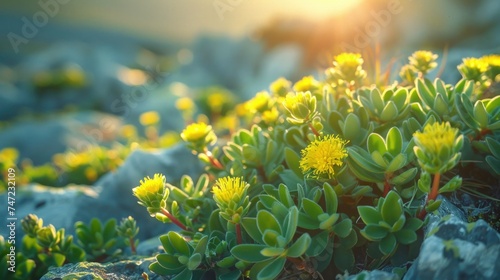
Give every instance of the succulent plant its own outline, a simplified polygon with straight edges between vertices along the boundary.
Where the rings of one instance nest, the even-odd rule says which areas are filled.
[[[408,216],[404,209],[402,200],[396,192],[390,191],[385,198],[379,198],[376,207],[366,205],[357,207],[361,218],[366,225],[360,232],[362,236],[371,241],[375,241],[378,246],[378,249],[383,255],[388,256],[393,255],[400,244],[407,245],[414,243],[417,239],[417,235],[416,231],[424,224],[420,219],[414,217]]]
[[[88,225],[82,222],[75,223],[75,231],[78,238],[78,243],[85,251],[89,260],[101,262],[114,258],[121,254],[123,249],[126,245],[124,239],[119,236],[115,219],[110,219],[103,224],[98,218],[93,218]]]

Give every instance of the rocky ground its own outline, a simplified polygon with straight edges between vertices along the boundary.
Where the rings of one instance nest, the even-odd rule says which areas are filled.
[[[92,30],[72,35],[69,28],[51,26],[72,40],[61,41],[42,36],[20,55],[12,58],[3,47],[0,54],[0,148],[13,147],[20,151],[20,157],[30,159],[33,164],[42,164],[50,161],[54,154],[70,150],[77,151],[95,145],[108,145],[117,139],[122,127],[127,124],[138,125],[138,118],[143,112],[156,111],[161,115],[161,131],[178,131],[184,127],[184,119],[175,107],[175,100],[194,89],[217,85],[234,92],[240,100],[246,100],[279,77],[286,77],[292,80],[315,71],[304,66],[303,59],[307,53],[300,44],[279,44],[266,49],[265,44],[246,39],[203,36],[189,44],[169,44],[135,40],[120,35],[109,41],[98,43],[106,34]],[[139,222],[141,240],[149,240],[141,249],[146,258],[103,265],[92,263],[71,264],[50,271],[43,279],[54,279],[69,276],[84,277],[91,274],[106,279],[137,279],[151,261],[150,256],[158,249],[157,236],[168,231],[169,227],[158,227],[137,202],[131,191],[142,178],[162,171],[169,180],[176,181],[184,174],[198,175],[202,171],[198,161],[182,144],[168,149],[135,150],[116,171],[105,175],[92,185],[75,185],[58,189],[37,184],[29,184],[18,189],[16,200],[18,218],[35,212],[46,224],[52,224],[57,228],[65,228],[70,235],[75,221],[87,222],[95,216],[102,220],[132,216]],[[425,239],[418,259],[411,265],[404,279],[496,279],[500,273],[500,239],[498,218],[500,214],[500,204],[462,193],[441,205],[439,215],[433,215],[425,231]],[[499,52],[497,37],[492,37],[498,30],[498,19],[489,16],[489,22],[478,20],[476,26],[488,26],[484,35],[467,37],[449,51],[449,69],[454,70],[459,58],[466,56],[478,56],[486,52]],[[368,279],[397,279],[388,271],[364,272]],[[482,10],[493,5],[491,1],[485,1]],[[0,234],[6,235],[6,227],[1,227]],[[89,40],[73,40],[89,35]],[[346,276],[347,279],[360,279],[355,276]],[[5,194],[0,194],[0,200],[5,201]],[[0,218],[6,218],[3,210]]]

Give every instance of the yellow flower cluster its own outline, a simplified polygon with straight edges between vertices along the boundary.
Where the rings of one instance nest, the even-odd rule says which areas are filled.
[[[415,144],[414,151],[419,163],[422,168],[431,174],[443,173],[449,170],[455,166],[460,158],[461,154],[460,151],[463,144],[463,136],[459,134],[459,130],[450,126],[449,122],[441,123],[436,122],[432,124],[427,124],[424,128],[423,132],[415,132],[414,135]]]
[[[438,57],[438,55],[433,53],[430,51],[421,50],[413,53],[409,58],[410,65],[415,69],[425,75],[426,74],[431,70],[437,67],[437,63],[436,60]]]
[[[141,114],[139,119],[140,123],[144,126],[148,126],[157,124],[159,122],[160,118],[159,114],[157,112],[153,111],[149,111]]]
[[[317,178],[325,176],[328,178],[333,178],[335,166],[342,166],[344,157],[345,159],[348,155],[345,147],[346,141],[336,136],[328,135],[321,138],[316,139],[305,148],[301,152],[302,157],[300,161],[300,167],[304,173],[311,173],[312,171],[313,177]]]
[[[202,122],[198,123],[194,123],[189,125],[182,131],[181,136],[183,140],[190,142],[195,142],[203,139],[212,131],[212,127]]]
[[[339,66],[342,70],[344,72],[355,72],[358,67],[362,65],[364,61],[359,53],[342,53],[334,57],[335,62],[333,63]]]
[[[258,112],[262,112],[268,108],[269,103],[271,99],[271,97],[268,92],[264,91],[260,91],[262,92],[257,93],[254,98],[251,99],[245,103],[245,106],[247,110],[253,113]]]
[[[452,150],[458,135],[458,129],[451,127],[448,122],[444,123],[439,123],[437,122],[431,125],[426,125],[423,132],[415,132],[414,137],[416,144],[427,152],[434,154],[439,154],[441,150],[446,148]]]
[[[220,214],[227,220],[234,223],[239,223],[241,216],[245,215],[249,207],[249,199],[247,195],[247,189],[249,188],[249,184],[238,177],[234,177],[226,176],[228,177],[219,178],[212,190],[214,196],[214,200],[221,211]]]
[[[154,174],[153,178],[147,177],[140,181],[140,185],[137,187],[133,189],[133,191],[134,195],[138,197],[138,198],[145,197],[159,193],[163,193],[163,190],[165,186],[165,183],[166,179],[164,175],[158,174]]]
[[[272,93],[278,96],[283,97],[288,93],[292,83],[284,78],[279,78],[270,85],[270,87],[271,93]]]

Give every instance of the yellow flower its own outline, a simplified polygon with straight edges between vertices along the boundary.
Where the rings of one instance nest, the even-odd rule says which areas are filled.
[[[212,111],[219,113],[221,112],[223,106],[226,102],[228,98],[228,96],[227,94],[219,93],[215,92],[217,93],[211,93],[207,98],[207,102]]]
[[[490,66],[500,67],[500,55],[489,55],[481,57],[481,61],[482,60],[488,64]]]
[[[160,212],[161,208],[166,206],[166,200],[169,194],[169,190],[165,188],[166,179],[164,175],[160,174],[154,174],[153,178],[147,177],[140,181],[140,185],[132,189],[133,193],[139,200],[139,204],[147,207],[148,211],[152,216],[156,213]]]
[[[121,132],[122,136],[128,139],[134,138],[137,134],[136,128],[132,125],[124,125]]]
[[[154,111],[150,111],[141,114],[139,119],[140,123],[144,126],[148,126],[153,125],[158,123],[160,119],[160,117],[158,113]]]
[[[250,185],[238,177],[234,177],[226,176],[228,177],[219,178],[212,190],[214,196],[214,200],[220,209],[220,213],[223,218],[234,223],[238,223],[240,221],[240,217],[246,214],[250,205],[248,196],[247,195],[247,190]]]
[[[273,107],[271,110],[264,111],[262,114],[262,121],[263,119],[265,123],[270,124],[274,123],[278,118],[279,117],[279,113],[277,109]]]
[[[444,123],[437,123],[437,122],[431,125],[426,125],[423,132],[415,132],[414,135],[416,144],[421,147],[427,151],[431,153],[439,153],[442,147],[447,147],[452,148],[455,142],[458,133],[458,129],[452,128],[448,122]]]
[[[425,74],[436,67],[437,67],[437,63],[435,61],[438,57],[439,56],[429,51],[420,50],[415,52],[409,57],[409,59],[410,65],[414,67],[419,71]]]
[[[268,93],[266,91],[262,91],[254,95],[256,96],[248,101],[247,100],[246,107],[248,111],[255,112],[262,111],[266,110],[270,101],[270,97]]]
[[[312,96],[311,92],[299,92],[295,93],[288,93],[283,103],[284,106],[287,110],[288,116],[287,120],[293,124],[301,124],[305,122],[309,121],[313,119],[317,113],[316,108],[316,97]]]
[[[275,95],[283,97],[284,96],[287,94],[291,86],[291,82],[287,80],[284,78],[279,78],[270,85],[270,87],[271,93],[275,94]]]
[[[94,182],[98,177],[98,173],[97,172],[94,168],[90,167],[86,167],[84,172],[85,174],[86,179],[90,182]]]
[[[315,80],[313,76],[306,76],[308,77],[303,77],[302,79],[298,81],[294,84],[293,89],[296,91],[312,91],[316,90],[320,87],[320,83],[316,80]]]
[[[362,68],[364,61],[359,53],[342,53],[334,57],[333,68],[326,69],[326,74],[336,83],[339,81],[343,81],[347,82],[352,85],[356,84],[366,77],[366,72]]]
[[[347,142],[337,136],[329,135],[316,139],[301,151],[302,158],[300,161],[300,167],[304,173],[312,173],[314,177],[318,178],[324,176],[329,178],[333,178],[335,166],[342,166],[343,160],[348,154],[344,147]]]
[[[212,126],[206,124],[202,122],[198,122],[200,123],[194,123],[189,125],[182,131],[181,136],[184,141],[191,142],[197,142],[201,140],[204,140],[207,135],[212,131]]]
[[[0,159],[1,161],[5,160],[6,161],[15,162],[17,159],[19,155],[19,153],[17,149],[13,148],[5,148],[1,150],[0,151]]]
[[[147,195],[151,194],[162,193],[165,185],[165,176],[160,174],[154,174],[152,180],[149,176],[144,178],[143,180],[140,180],[140,185],[137,187],[133,189],[134,195]]]
[[[364,63],[364,61],[359,53],[342,53],[334,57],[335,63],[333,63],[337,65],[345,72],[353,72]]]
[[[423,132],[415,132],[414,135],[415,144],[414,151],[422,168],[431,174],[442,173],[454,167],[460,158],[460,152],[463,142],[463,136],[459,134],[459,130],[450,126],[449,122],[441,123],[436,122],[432,124],[427,124],[424,128]]]
[[[177,100],[175,105],[178,110],[183,111],[193,110],[195,105],[192,99],[188,97],[182,97]]]

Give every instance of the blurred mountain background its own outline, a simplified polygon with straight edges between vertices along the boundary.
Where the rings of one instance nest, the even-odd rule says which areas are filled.
[[[463,57],[478,57],[486,53],[500,53],[500,0],[353,0],[349,1],[333,0],[217,0],[203,1],[146,0],[142,1],[122,0],[99,1],[53,0],[26,1],[4,0],[0,3],[0,148],[17,147],[22,155],[37,163],[47,162],[54,153],[77,148],[75,139],[87,137],[88,127],[102,129],[103,118],[116,127],[116,123],[137,125],[140,114],[151,110],[159,112],[162,118],[161,131],[180,130],[185,124],[173,103],[181,96],[202,96],[208,87],[231,92],[237,101],[244,101],[259,91],[267,89],[270,83],[280,77],[295,81],[305,75],[319,76],[331,63],[333,56],[343,51],[362,52],[367,67],[380,60],[383,70],[392,70],[392,79],[397,79],[397,70],[414,50],[429,49],[439,54],[439,61],[444,67],[439,74],[450,82],[461,78],[456,68]],[[47,149],[33,149],[32,141],[35,137]],[[109,133],[98,142],[115,137]]]

